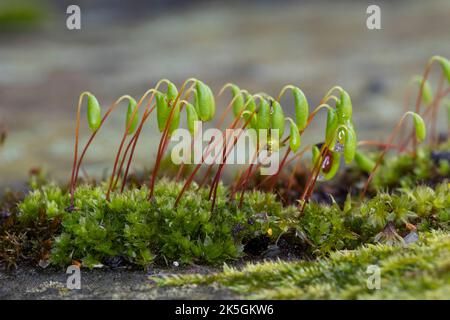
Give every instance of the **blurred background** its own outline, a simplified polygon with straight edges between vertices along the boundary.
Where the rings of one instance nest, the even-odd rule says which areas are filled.
[[[303,89],[312,105],[316,104],[330,87],[337,84],[345,88],[353,98],[355,123],[361,139],[384,139],[401,114],[407,83],[414,74],[421,74],[429,57],[434,54],[450,57],[450,0],[414,1],[272,1],[267,0],[227,1],[158,0],[136,1],[103,0],[95,1],[56,0],[49,1],[0,0],[0,121],[7,125],[8,134],[5,144],[0,150],[0,186],[14,186],[24,182],[31,168],[41,167],[55,179],[66,182],[69,178],[73,151],[76,106],[80,92],[88,90],[95,94],[105,109],[115,99],[124,94],[130,94],[138,98],[161,78],[169,78],[179,86],[186,78],[196,77],[211,85],[216,93],[224,83],[233,82],[251,91],[264,91],[275,96],[284,84],[292,83]],[[125,107],[121,106],[98,135],[86,159],[85,167],[89,174],[98,175],[111,168],[114,155],[123,129]],[[136,155],[135,169],[150,167],[154,160],[159,134],[156,130],[156,119],[150,119]],[[381,6],[381,30],[368,30],[366,26],[366,9],[371,3]],[[66,9],[71,3],[81,6],[81,30],[66,29]],[[319,119],[303,140],[318,143],[325,129]],[[219,113],[226,103],[226,98],[217,101]],[[82,138],[88,137],[87,126],[83,126]],[[285,107],[292,101],[286,100]]]

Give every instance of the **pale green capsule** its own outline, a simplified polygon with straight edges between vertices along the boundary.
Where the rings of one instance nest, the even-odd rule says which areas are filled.
[[[356,151],[355,154],[355,161],[359,168],[364,171],[368,173],[371,173],[375,167],[375,162],[366,156],[362,153],[358,151]]]
[[[430,83],[428,82],[430,81],[425,81],[423,87],[422,95],[422,99],[425,105],[430,105],[433,100],[433,95]],[[423,77],[418,75],[413,78],[413,82],[417,84],[419,87],[421,86],[423,81]]]
[[[344,124],[352,118],[352,104],[351,99],[349,95],[346,91],[342,90],[340,96],[340,98],[336,104],[336,110],[339,122],[339,124]]]
[[[345,132],[345,134],[344,153],[343,151],[345,162],[348,164],[352,162],[355,156],[356,149],[357,147],[357,143],[356,134],[352,126],[350,126]]]
[[[215,113],[215,103],[214,96],[209,86],[198,80],[196,83],[196,110],[200,119],[203,121],[210,121],[214,117]]]
[[[136,130],[139,120],[139,116],[137,111],[133,116],[134,111],[135,113],[136,105],[137,105],[135,100],[134,99],[130,97],[128,106],[127,111],[125,126],[125,128],[127,128],[129,124],[130,126],[128,129],[127,134],[131,134]],[[134,118],[131,120],[132,117]],[[130,120],[131,121],[131,125],[130,122]]]
[[[88,93],[87,98],[87,114],[88,124],[91,130],[94,131],[98,129],[101,123],[101,110],[100,105],[97,99],[94,95]]]
[[[230,86],[231,88],[233,99],[233,112],[235,116],[238,116],[242,111],[244,107],[244,98],[239,87],[233,84]]]
[[[173,133],[173,131],[177,129],[179,127],[180,121],[180,105],[178,102],[177,105],[171,108],[175,108],[175,111],[174,109],[172,119],[171,121],[168,132],[169,136]],[[168,118],[169,118],[171,110],[169,113]]]
[[[272,130],[278,130],[279,138],[281,139],[284,133],[285,127],[285,118],[283,110],[281,106],[277,101],[273,101],[272,106],[273,110],[271,116],[271,126]]]
[[[256,103],[254,97],[251,95],[247,95],[245,104],[246,106],[246,110],[252,112],[256,110]]]
[[[291,150],[295,153],[299,148],[301,144],[301,138],[298,127],[297,126],[294,122],[295,121],[290,121],[290,140],[289,145]]]
[[[325,158],[324,162],[322,166],[322,173],[325,180],[331,180],[336,174],[337,173],[340,166],[340,153],[338,152],[329,151],[328,155]]]
[[[267,129],[267,131],[270,127],[270,106],[268,102],[264,99],[260,99],[259,109],[257,115],[257,127],[259,130],[262,129]]]
[[[307,99],[303,92],[303,91],[298,88],[295,88],[291,91],[293,92],[295,107],[295,121],[299,130],[304,130],[307,124],[308,119],[309,115],[309,104]]]
[[[450,61],[447,59],[441,56],[436,57],[436,58],[439,63],[446,78],[448,83],[450,84]]]
[[[178,95],[178,91],[175,85],[171,82],[167,82],[167,97],[168,101],[172,101],[176,100],[176,99]]]
[[[327,120],[325,136],[325,142],[330,149],[333,149],[336,141],[336,131],[338,127],[338,118],[337,114],[335,110],[328,110],[327,115]]]
[[[320,155],[320,150],[315,144],[312,148],[312,165],[314,166],[317,162]]]
[[[190,131],[191,135],[194,135],[195,133],[195,122],[200,120],[194,106],[192,104],[188,103],[187,105],[186,103],[187,118],[187,122],[188,130]]]
[[[155,96],[156,98],[156,104],[157,118],[158,128],[160,132],[163,132],[165,128],[166,123],[169,116],[170,110],[167,100],[166,95],[160,92],[157,92]]]
[[[449,128],[450,126],[450,100],[448,101],[446,101],[446,102],[445,106],[446,104],[447,114],[447,121]]]
[[[247,112],[243,113],[243,116],[246,122],[249,118],[251,114],[253,113],[252,118],[251,119],[249,125],[248,125],[250,128],[257,129],[257,114],[252,112],[254,112],[256,109],[256,104],[254,99],[253,96],[249,95],[248,95],[246,99],[246,104],[245,102]]]
[[[418,141],[421,142],[425,140],[426,136],[426,128],[425,123],[422,117],[416,113],[412,113],[413,117],[413,119],[416,135]]]

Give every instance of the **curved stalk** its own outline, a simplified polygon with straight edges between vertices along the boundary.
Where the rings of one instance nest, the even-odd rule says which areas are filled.
[[[298,158],[298,160],[295,165],[293,170],[289,177],[288,182],[287,189],[291,189],[294,179],[296,173],[301,164],[301,162],[300,160],[302,156],[306,151],[310,150],[312,146],[310,145],[309,145],[304,148],[304,149],[289,160],[286,165],[287,165],[290,163],[294,160]]]
[[[226,116],[230,111],[233,104],[237,98],[239,96],[235,96],[226,107],[224,111],[222,113],[219,119],[220,119],[218,125],[216,126],[220,129],[224,121]],[[199,186],[200,189],[206,181],[209,176],[212,166],[211,166],[209,167],[208,167],[207,171],[202,181]],[[178,181],[181,176],[184,166],[182,162],[179,169],[177,174],[176,181]],[[222,94],[224,89],[228,86],[233,84],[229,83],[223,87],[219,93],[217,97],[218,97]],[[191,144],[191,149],[195,140],[195,136],[194,139]],[[213,142],[211,141],[210,141],[207,147]],[[242,94],[242,89],[241,92]]]
[[[112,189],[117,183],[114,178],[115,177],[118,163],[124,144],[128,134],[129,129],[138,111],[141,106],[143,102],[151,92],[151,96],[147,104],[146,109],[148,108],[154,98],[156,92],[161,83],[166,80],[161,80],[155,88],[150,89],[146,92],[144,94],[141,98],[137,104],[135,109],[134,109],[130,120],[126,127],[119,146],[115,159],[108,188],[106,195],[106,199],[109,200]],[[133,138],[134,140],[134,135]]]
[[[380,165],[383,159],[389,148],[387,146],[392,144],[393,141],[396,135],[400,129],[406,117],[414,114],[411,112],[406,112],[401,118],[398,122],[393,131],[389,137],[386,146],[383,150],[383,151],[377,160],[374,167],[367,180],[363,188],[363,190],[361,194],[361,199],[363,199],[364,198],[367,191],[369,185],[372,180],[377,169]]]
[[[234,147],[235,146],[243,131],[241,131],[238,136],[233,140],[233,144],[227,153],[227,147],[224,148],[223,153],[224,155],[222,163],[220,165],[212,184],[209,197],[211,197],[211,193],[213,193],[213,196],[211,209],[212,213],[214,210],[217,192],[218,185],[220,180],[220,177],[223,171],[224,165],[225,167],[227,157]],[[253,111],[251,115],[246,121],[244,125],[243,125],[241,129],[244,130],[250,122],[255,111]]]
[[[175,209],[177,207],[182,196],[192,182],[196,174],[202,165],[203,163],[203,159],[207,156],[213,151],[211,150],[213,149],[209,148],[203,153],[201,163],[197,164],[193,171],[188,178],[184,184],[182,189],[178,195],[174,205]],[[231,125],[228,129],[234,129],[237,124],[239,123],[240,117],[243,113],[244,109],[240,112],[239,116],[235,117],[232,124]],[[217,143],[212,147],[214,148],[217,144]],[[210,145],[212,141],[211,140],[209,145]],[[252,114],[253,115],[254,111]],[[252,117],[251,115],[250,118]]]
[[[126,99],[132,98],[128,95],[122,96],[112,103],[105,114],[101,120],[99,127],[92,133],[83,149],[79,159],[78,158],[79,131],[80,123],[80,116],[83,98],[91,93],[88,92],[83,92],[80,96],[77,111],[77,115],[75,137],[74,157],[72,171],[71,181],[70,185],[71,205],[74,206],[74,194],[81,164],[88,149],[96,135],[110,114],[116,107],[120,102]]]
[[[323,161],[325,160],[325,153],[328,149],[329,145],[325,142],[322,146],[318,157],[308,180],[300,201],[301,208],[300,211],[300,215],[303,214],[306,204],[311,196],[316,182],[321,170],[323,165]],[[336,129],[333,136],[333,140],[335,140],[340,130],[343,129],[349,130],[346,125],[339,125]]]
[[[128,160],[121,187],[121,192],[123,192],[126,184],[130,166],[132,161],[136,146],[140,136],[142,129],[143,125],[147,120],[156,107],[155,103],[151,108],[144,113],[141,123],[137,129],[135,134],[132,139],[135,141],[131,141],[130,140],[129,145],[132,143],[131,151]],[[123,168],[118,169],[121,171],[122,169]]]

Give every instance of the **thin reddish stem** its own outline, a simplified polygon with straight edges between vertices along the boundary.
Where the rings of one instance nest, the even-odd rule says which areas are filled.
[[[74,206],[74,194],[79,174],[80,167],[83,160],[87,151],[93,140],[103,125],[110,114],[123,99],[127,99],[130,97],[126,95],[121,97],[112,103],[105,114],[102,118],[99,127],[92,133],[84,147],[81,154],[79,159],[77,161],[78,155],[79,134],[80,120],[80,113],[82,104],[82,99],[85,94],[84,92],[80,97],[77,113],[77,120],[75,137],[75,145],[74,158],[70,188],[71,200],[71,205]]]
[[[367,191],[369,185],[372,180],[377,169],[380,165],[384,157],[388,150],[386,146],[383,151],[377,160],[374,167],[371,172],[364,186],[363,190],[361,194],[361,199],[363,199],[364,198]],[[402,125],[408,113],[405,113],[399,121],[395,127],[393,131],[389,137],[388,141],[385,145],[390,145],[391,144]]]

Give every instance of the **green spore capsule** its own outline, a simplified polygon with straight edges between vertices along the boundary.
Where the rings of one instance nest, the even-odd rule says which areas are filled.
[[[425,105],[430,105],[433,100],[433,96],[431,86],[429,82],[430,81],[425,81],[423,85],[422,98],[422,100]],[[424,81],[422,76],[421,76],[418,75],[413,78],[413,82],[419,86],[420,87],[421,86],[423,81]]]
[[[277,101],[273,101],[272,106],[273,110],[271,116],[271,129],[274,130],[278,130],[279,138],[280,140],[283,136],[285,127],[285,118],[283,110],[281,106]]]
[[[196,82],[196,110],[200,119],[203,121],[210,121],[214,117],[215,113],[215,103],[214,96],[209,86],[198,80]]]
[[[233,105],[232,103],[233,111],[234,115],[237,116],[241,113],[244,108],[244,98],[241,91],[239,87],[233,84],[231,84],[230,87],[232,92],[233,100]]]
[[[303,91],[298,88],[295,88],[291,91],[293,92],[295,107],[295,120],[296,124],[299,129],[300,130],[304,130],[306,127],[309,115],[309,104],[307,99],[303,92]]]
[[[336,104],[336,110],[338,118],[340,124],[344,124],[350,120],[351,120],[352,116],[352,104],[351,99],[349,95],[345,90],[341,90],[340,98]]]
[[[375,167],[375,162],[368,157],[362,153],[358,151],[356,151],[355,154],[355,161],[359,168],[367,173],[371,173]]]
[[[126,134],[131,134],[136,130],[139,120],[138,112],[136,110],[136,112],[133,117],[133,112],[134,114],[137,105],[136,100],[130,97],[128,106],[127,111],[125,126],[128,130]],[[129,125],[131,126],[128,128],[128,124]],[[132,117],[134,118],[131,121],[131,120]]]
[[[256,104],[253,96],[252,95],[248,95],[245,102],[246,108],[245,110],[249,112],[247,112],[243,113],[243,117],[247,122],[252,113],[253,112],[256,110]],[[257,129],[257,115],[258,114],[254,113],[250,121],[249,126],[250,128]]]
[[[441,56],[435,56],[436,59],[440,65],[442,69],[443,73],[447,80],[448,84],[450,84],[450,61],[447,59]]]
[[[189,132],[190,130],[191,135],[194,135],[195,133],[195,122],[200,120],[194,106],[192,104],[188,103],[187,105],[186,103],[187,121],[187,125]]]
[[[301,138],[298,127],[297,126],[294,121],[291,120],[290,123],[290,134],[289,145],[291,150],[295,153],[299,148],[301,144]]]
[[[321,171],[325,180],[330,180],[335,176],[338,171],[340,164],[340,153],[329,150],[325,153],[324,159],[322,165]]]
[[[328,148],[333,149],[336,142],[336,131],[338,127],[338,119],[337,112],[334,110],[330,109],[327,113],[327,120],[325,136],[325,143],[327,144]]]
[[[166,123],[170,113],[170,109],[168,106],[166,95],[160,92],[157,92],[155,96],[156,98],[156,104],[157,118],[158,128],[160,132],[163,132],[165,128]]]
[[[355,155],[357,144],[356,134],[353,128],[353,127],[350,126],[345,132],[344,152],[344,158],[346,163],[348,164],[352,162],[355,156]]]
[[[426,127],[424,121],[422,117],[416,113],[412,113],[413,117],[413,121],[415,129],[416,136],[418,141],[421,142],[425,140],[426,136]]]
[[[168,101],[173,102],[178,96],[178,91],[176,87],[173,83],[168,81],[167,84],[167,97]]]
[[[257,128],[260,129],[267,129],[267,131],[270,127],[270,106],[268,102],[264,99],[261,99],[258,112],[257,115]]]
[[[312,165],[314,166],[317,162],[320,155],[320,148],[319,150],[318,146],[314,145],[312,148]]]
[[[180,105],[178,102],[175,107],[171,107],[176,109],[174,111],[173,109],[173,114],[172,118],[168,131],[169,137],[173,132],[173,131],[177,129],[179,127],[180,121]],[[170,115],[171,109],[169,112],[168,119],[166,120],[168,120]]]
[[[450,126],[450,100],[448,100],[445,102],[447,113],[447,121],[449,128]]]
[[[87,96],[87,114],[88,124],[91,130],[94,131],[98,129],[101,123],[101,110],[100,105],[96,97],[93,95],[89,93]]]

